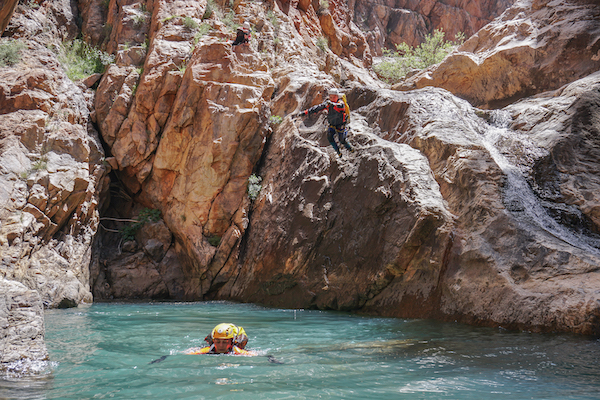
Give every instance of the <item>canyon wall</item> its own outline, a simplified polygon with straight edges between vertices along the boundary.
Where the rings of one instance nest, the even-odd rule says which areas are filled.
[[[343,310],[398,317],[428,317],[510,328],[595,334],[600,333],[599,250],[598,160],[599,6],[593,2],[522,0],[505,10],[509,2],[363,2],[262,2],[240,1],[227,6],[192,0],[116,1],[45,1],[19,5],[2,39],[24,42],[19,63],[0,67],[0,275],[38,293],[44,307],[67,307],[95,300],[120,299],[238,300],[275,306]],[[390,88],[377,79],[369,67],[381,48],[403,40],[415,44],[435,28],[445,28],[460,15],[462,22],[451,26],[474,36],[442,62]],[[329,87],[342,87],[352,108],[349,139],[356,151],[337,157],[327,142],[325,115],[302,119],[293,115],[324,100]],[[56,55],[59,45],[81,33],[86,41],[116,56],[104,73],[75,83],[68,79]],[[250,45],[232,46],[236,25],[248,20],[253,29]],[[402,22],[404,17],[420,22],[422,31]]]

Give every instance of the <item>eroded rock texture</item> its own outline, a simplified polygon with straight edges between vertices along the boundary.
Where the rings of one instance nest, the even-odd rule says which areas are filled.
[[[96,286],[99,297],[171,297],[189,299],[232,299],[288,307],[354,310],[399,317],[431,317],[518,328],[596,333],[599,328],[596,284],[598,264],[596,178],[579,166],[594,163],[594,128],[580,128],[595,123],[594,77],[557,92],[525,101],[498,112],[481,111],[443,89],[422,89],[402,93],[382,89],[365,70],[372,54],[366,38],[347,17],[347,4],[331,2],[328,11],[302,1],[297,7],[276,3],[264,9],[258,4],[242,4],[234,15],[255,25],[254,41],[247,47],[232,48],[223,38],[233,34],[215,18],[203,21],[213,29],[196,41],[181,17],[163,18],[151,24],[149,49],[142,73],[130,60],[111,67],[102,80],[96,102],[101,133],[113,152],[121,180],[137,202],[160,209],[173,237],[162,244],[138,241],[128,246],[125,261],[105,259]],[[563,4],[552,17],[545,13],[552,4],[519,2],[426,76],[442,74],[455,58],[496,26],[536,35],[537,45],[557,31],[515,28],[527,20],[530,27],[576,20],[590,33],[589,4]],[[350,139],[358,149],[341,160],[334,157],[323,134],[327,127],[322,116],[300,122],[289,115],[320,102],[328,87],[344,84],[353,109]],[[481,106],[504,101],[506,96],[526,96],[488,75],[482,101],[455,92]],[[503,54],[514,35],[489,35],[488,54]],[[246,194],[248,178],[254,171],[262,177],[262,191],[253,203]],[[152,15],[169,16],[188,3],[156,4]],[[537,62],[550,68],[566,45],[538,55]],[[534,87],[521,75],[514,82],[536,92],[558,87],[545,81]],[[580,72],[560,82],[565,84],[594,71],[594,63],[581,63]],[[317,47],[318,26],[330,42],[330,50]],[[205,13],[204,3],[188,11],[194,19]],[[280,125],[271,121],[270,115],[284,118]],[[463,79],[478,79],[459,69]],[[545,121],[537,129],[531,120]],[[150,263],[152,248],[160,248]],[[565,37],[578,35],[574,27]],[[466,86],[475,94],[478,86]]]

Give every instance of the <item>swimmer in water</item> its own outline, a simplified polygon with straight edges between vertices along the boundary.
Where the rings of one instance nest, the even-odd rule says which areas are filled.
[[[185,350],[185,354],[191,355],[208,354],[226,354],[252,356],[258,355],[256,352],[250,351],[244,349],[248,341],[248,338],[243,328],[229,323],[221,323],[214,328],[211,333],[204,339],[208,342],[209,346],[203,347],[196,347]]]

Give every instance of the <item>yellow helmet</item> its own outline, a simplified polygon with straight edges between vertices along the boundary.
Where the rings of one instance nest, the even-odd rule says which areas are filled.
[[[235,335],[234,328],[236,327],[232,324],[228,323],[221,323],[214,328],[212,332],[212,339],[233,339]]]

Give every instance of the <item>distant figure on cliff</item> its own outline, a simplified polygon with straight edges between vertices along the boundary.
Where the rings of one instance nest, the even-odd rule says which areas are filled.
[[[342,154],[338,145],[335,140],[336,133],[339,141],[349,152],[354,152],[354,148],[347,142],[347,125],[349,118],[349,108],[344,96],[337,88],[333,88],[328,91],[329,98],[324,102],[301,112],[296,116],[308,116],[326,109],[329,126],[327,136],[329,142],[339,156],[342,157]]]
[[[248,341],[248,338],[243,328],[230,323],[222,323],[217,325],[205,339],[208,342],[209,346],[203,347],[196,347],[185,350],[185,354],[193,355],[206,354],[226,354],[251,356],[258,355],[254,352],[250,351],[244,349]]]
[[[250,25],[248,22],[244,22],[244,23],[241,28],[238,28],[236,38],[232,44],[232,46],[236,46],[241,44],[245,45],[249,45],[250,37],[251,39]]]

